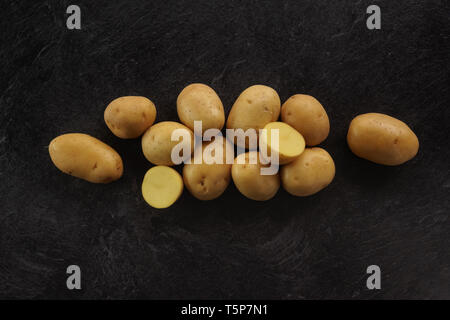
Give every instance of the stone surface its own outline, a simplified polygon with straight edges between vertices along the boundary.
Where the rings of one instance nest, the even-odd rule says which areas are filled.
[[[370,32],[366,27],[368,1],[270,1],[104,1],[76,1],[82,11],[82,30],[69,31],[65,25],[67,0],[1,4],[0,139],[0,298],[270,298],[291,299],[314,298],[450,298],[449,147],[449,9],[447,1],[375,1],[382,9],[382,30]],[[103,111],[109,102],[121,95],[144,95],[157,104],[157,121],[177,120],[176,99],[179,92],[191,82],[207,83],[219,93],[227,113],[240,92],[252,84],[265,84],[277,89],[283,102],[294,93],[312,94],[323,104],[331,120],[331,133],[322,146],[334,157],[337,171],[335,181],[319,194],[306,198],[294,198],[281,189],[275,198],[263,204],[245,199],[232,184],[221,198],[211,202],[200,202],[186,192],[174,206],[164,211],[153,210],[143,200],[139,190],[145,172],[151,167],[142,154],[139,140],[118,140],[103,123]],[[345,137],[351,118],[365,112],[383,112],[403,120],[416,132],[421,144],[417,157],[400,167],[383,167],[355,157],[347,147]],[[60,173],[51,162],[46,148],[53,137],[68,132],[86,132],[113,146],[123,157],[125,169],[121,180],[107,185],[94,185]],[[66,290],[66,267],[72,263],[82,267],[82,291]],[[375,263],[382,269],[382,290],[366,290],[366,268]]]

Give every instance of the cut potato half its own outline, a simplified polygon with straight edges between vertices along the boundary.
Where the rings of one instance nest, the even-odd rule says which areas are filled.
[[[175,203],[182,193],[183,189],[183,180],[180,174],[175,170],[166,166],[155,166],[148,170],[144,177],[142,185],[142,192],[144,200],[151,206],[155,208],[161,209],[169,207],[174,203]]]
[[[295,129],[286,123],[280,122],[271,122],[266,125],[260,137],[260,150],[264,149],[267,150],[268,162],[273,152],[278,153],[279,157],[279,164],[286,164],[291,162],[297,158],[305,150],[305,141],[302,135]],[[278,130],[278,142],[276,139],[275,130]]]

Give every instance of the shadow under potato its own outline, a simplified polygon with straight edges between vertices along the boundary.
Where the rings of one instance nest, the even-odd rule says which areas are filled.
[[[336,174],[342,175],[347,182],[367,191],[378,189],[389,185],[391,181],[396,180],[401,175],[404,165],[396,166],[388,166],[377,164],[368,160],[358,157],[351,152],[347,146],[344,156],[345,160],[339,164],[339,170]]]

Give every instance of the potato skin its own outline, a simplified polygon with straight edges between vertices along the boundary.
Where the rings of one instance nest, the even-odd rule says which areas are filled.
[[[138,96],[123,96],[125,97],[120,97],[112,101],[107,107],[104,112],[104,119],[106,124],[113,134],[120,138],[127,139],[131,139],[136,138],[142,135],[148,127],[149,127],[154,123],[156,116],[156,108],[152,101],[144,97]]]
[[[256,151],[252,151],[240,154],[235,160],[232,166],[232,179],[238,190],[245,196],[250,199],[258,201],[263,201],[268,200],[274,197],[278,190],[280,185],[280,178],[278,173],[275,175],[261,175],[260,170],[262,165],[259,161],[259,154],[258,156],[258,164],[249,164],[248,158],[250,153],[259,153]],[[246,164],[238,164],[238,159],[244,157],[246,158]]]
[[[287,192],[295,196],[308,196],[316,193],[323,189],[331,183],[335,175],[335,167],[333,159],[327,151],[318,147],[304,149],[304,151],[297,159],[281,168],[281,179],[283,187]]]
[[[226,164],[226,151],[234,147],[225,139],[223,139],[223,144],[224,148],[230,148],[228,149],[224,149],[223,154],[224,155],[222,164],[208,164],[203,160],[201,164],[195,164],[193,158],[190,164],[185,164],[183,168],[183,176],[184,184],[190,193],[199,200],[212,200],[218,198],[227,188],[231,180],[231,164]],[[204,146],[209,145],[204,143],[202,151],[204,150]]]
[[[194,129],[194,121],[202,121],[202,132],[211,128],[215,128],[220,130],[223,128],[225,121],[225,115],[223,105],[217,93],[210,87],[204,84],[199,83],[195,83],[189,85],[182,90],[177,99],[177,112],[181,122],[193,131]]]
[[[397,119],[387,115],[378,113],[369,113],[359,115],[352,120],[350,124],[347,136],[347,142],[352,152],[359,157],[379,164],[393,166],[402,164],[411,159],[417,154],[419,147],[419,142],[417,137],[413,131],[403,122]]]
[[[311,96],[303,94],[297,94],[290,97],[281,107],[281,117],[282,121],[290,125],[303,135],[307,146],[314,146],[319,144],[327,138],[330,130],[330,125],[328,116],[325,110],[318,100]]]
[[[119,179],[123,173],[123,163],[119,154],[111,147],[99,140],[86,134],[76,133],[70,133],[58,136],[51,141],[49,147],[49,153],[52,161],[57,168],[63,172],[68,174],[85,180],[94,183],[108,183]]]
[[[194,140],[193,132],[187,127],[177,122],[169,121],[163,121],[152,126],[146,131],[142,137],[141,145],[144,155],[148,161],[156,165],[161,165],[170,166],[174,165],[171,158],[172,149],[180,142],[176,141],[171,141],[172,132],[177,129],[185,129],[190,133],[191,139],[190,146],[191,144],[191,154],[193,150]]]
[[[259,129],[263,129],[266,124],[276,121],[279,117],[281,104],[280,99],[276,91],[270,87],[263,85],[253,85],[242,92],[233,105],[228,117],[226,127],[229,129],[243,129],[245,132],[247,129],[254,128],[259,134]],[[248,148],[248,143],[245,144]]]
[[[231,179],[231,164],[192,164],[185,164],[183,168],[183,178],[185,186],[193,196],[200,200],[212,200],[217,198],[225,191],[229,184]]]

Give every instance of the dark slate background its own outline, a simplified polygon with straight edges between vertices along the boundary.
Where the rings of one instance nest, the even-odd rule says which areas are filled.
[[[0,74],[1,112],[0,135],[0,298],[266,298],[270,299],[375,298],[450,298],[449,138],[449,87],[450,13],[448,1],[299,1],[214,1],[210,0],[180,1],[65,1],[3,1],[0,7],[1,66]],[[177,120],[176,99],[179,92],[192,81],[210,84],[222,98],[227,113],[241,91],[254,83],[275,87],[283,101],[295,93],[307,93],[317,97],[328,111],[332,131],[323,145],[334,158],[337,170],[334,182],[319,194],[306,198],[294,198],[281,189],[273,200],[261,203],[245,199],[232,184],[220,199],[202,203],[185,192],[175,205],[164,211],[154,210],[143,201],[140,191],[141,180],[150,166],[143,156],[139,139],[130,142],[114,137],[103,122],[103,110],[112,99],[124,95],[144,95],[157,104],[157,120]],[[417,157],[400,167],[383,167],[355,157],[346,146],[346,132],[352,117],[364,112],[381,112],[400,118],[416,132],[421,144]],[[60,173],[50,161],[47,146],[53,137],[68,132],[86,132],[113,146],[123,156],[125,171],[121,180],[107,185],[91,184]],[[66,290],[66,267],[74,263],[82,268],[82,290],[77,292]],[[372,32],[366,28],[366,7],[377,3],[382,9],[382,30]],[[366,268],[373,263],[382,268],[382,291],[366,289]],[[67,5],[78,4],[82,11],[82,30],[66,30]]]

